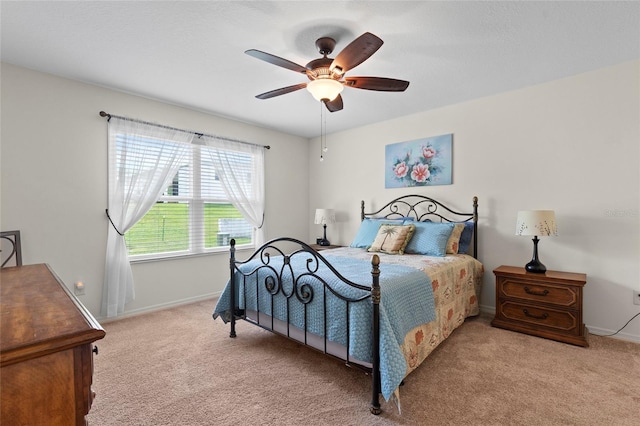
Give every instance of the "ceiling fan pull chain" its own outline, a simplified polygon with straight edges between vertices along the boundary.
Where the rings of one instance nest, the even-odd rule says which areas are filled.
[[[324,159],[323,154],[323,124],[322,126],[323,112],[324,102],[320,102],[320,129],[320,159],[321,163]]]
[[[324,137],[324,142],[323,153],[325,153],[328,151],[327,142],[327,127],[326,122],[327,116],[325,111],[323,110],[325,109],[321,109],[323,113]]]

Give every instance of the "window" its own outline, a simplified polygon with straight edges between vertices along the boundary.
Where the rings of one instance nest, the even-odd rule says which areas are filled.
[[[135,298],[133,275],[130,264],[132,260],[195,254],[219,250],[229,243],[230,238],[237,237],[240,244],[261,245],[264,239],[264,208],[265,204],[264,177],[264,150],[270,147],[208,135],[199,134],[167,126],[110,115],[101,111],[101,115],[108,117],[108,154],[109,160],[107,217],[110,224],[107,235],[104,290],[101,313],[110,318],[124,311],[124,305]],[[246,221],[252,225],[250,235]]]
[[[220,171],[215,170],[214,161],[221,154],[231,160],[235,177],[240,176],[243,181],[239,182],[252,197],[254,182],[254,155],[250,152],[236,151],[192,143],[188,152],[181,161],[177,171],[161,195],[146,214],[125,234],[125,238],[128,254],[131,260],[138,260],[196,254],[218,251],[223,247],[229,246],[231,238],[235,238],[238,246],[254,244],[254,227],[246,220],[227,195],[220,178]],[[136,158],[136,152],[148,152],[150,145],[155,143],[152,139],[138,138],[129,138],[122,136],[117,140],[117,162],[127,162],[150,161],[148,156],[144,159]],[[135,145],[147,144],[137,151]],[[162,155],[162,149],[158,149],[158,155]],[[140,170],[138,166],[130,168]]]

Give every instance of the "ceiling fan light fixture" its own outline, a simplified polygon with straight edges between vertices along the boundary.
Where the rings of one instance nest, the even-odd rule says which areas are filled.
[[[321,101],[325,100],[332,101],[341,93],[343,89],[343,85],[339,82],[335,80],[328,78],[321,78],[319,79],[313,80],[308,83],[306,88],[313,96],[316,100]]]
[[[341,77],[344,75],[344,71],[343,70],[340,66],[332,66],[334,67],[330,67],[330,72],[335,75],[339,77]]]
[[[343,100],[340,94],[346,84],[351,88],[385,92],[403,92],[408,86],[410,82],[391,78],[377,77],[344,77],[346,73],[353,69],[373,55],[382,46],[383,41],[374,34],[366,32],[344,47],[333,59],[329,57],[336,45],[335,40],[329,37],[322,37],[316,40],[316,46],[322,57],[311,60],[304,66],[265,52],[254,49],[250,49],[244,52],[251,56],[266,62],[307,76],[310,81],[273,90],[257,95],[257,99],[267,99],[293,92],[306,87],[311,94],[330,112],[335,112],[343,109]]]

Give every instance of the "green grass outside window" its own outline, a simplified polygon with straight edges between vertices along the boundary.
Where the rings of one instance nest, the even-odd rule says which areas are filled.
[[[129,255],[136,255],[185,251],[189,249],[189,220],[188,203],[156,203],[144,217],[130,230],[126,233],[125,238]],[[204,205],[205,248],[219,247],[218,240],[218,219],[227,218],[242,218],[241,213],[231,204],[216,204],[208,203]],[[246,244],[251,242],[251,238],[236,238],[238,244]]]

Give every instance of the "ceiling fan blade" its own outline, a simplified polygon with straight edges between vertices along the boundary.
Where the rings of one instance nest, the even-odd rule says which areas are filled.
[[[341,69],[342,74],[362,63],[377,51],[382,46],[383,42],[380,38],[371,33],[366,32],[346,46],[334,59],[330,67],[331,70],[337,67]]]
[[[406,90],[410,83],[407,81],[395,79],[378,77],[347,77],[346,76],[344,86],[368,90],[381,91],[400,92]]]
[[[277,56],[262,51],[251,49],[244,52],[248,55],[267,62],[299,73],[306,74],[307,69],[295,63]]]
[[[334,112],[339,111],[343,109],[343,102],[342,98],[340,94],[338,94],[338,96],[332,101],[323,101],[326,107],[330,112]]]
[[[256,98],[261,99],[267,99],[278,96],[282,95],[302,89],[306,87],[308,83],[301,83],[299,84],[285,87],[277,89],[257,95],[256,94]]]

